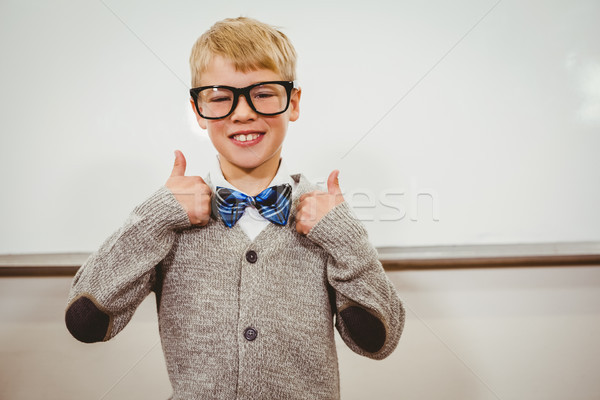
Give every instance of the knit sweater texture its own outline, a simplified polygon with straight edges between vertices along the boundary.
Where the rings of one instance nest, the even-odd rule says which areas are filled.
[[[290,218],[286,226],[269,224],[252,242],[238,225],[228,229],[215,213],[205,227],[191,226],[185,211],[166,187],[161,188],[134,210],[124,225],[106,240],[99,250],[90,256],[74,277],[66,312],[66,324],[73,336],[84,343],[110,340],[127,325],[138,306],[152,290],[156,293],[160,337],[173,392],[171,399],[340,399],[338,364],[333,331],[334,325],[346,344],[356,353],[375,359],[385,358],[396,348],[404,323],[404,309],[395,289],[385,273],[363,226],[353,215],[346,201],[337,205],[316,224],[306,236],[296,232],[294,219],[300,195],[319,189],[300,175],[293,175],[298,185],[293,197]]]

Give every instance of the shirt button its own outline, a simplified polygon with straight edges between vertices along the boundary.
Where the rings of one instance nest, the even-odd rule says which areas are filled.
[[[254,328],[247,328],[244,332],[244,336],[246,340],[250,341],[254,341],[257,337],[258,333]]]
[[[258,257],[256,252],[252,250],[251,250],[246,253],[246,260],[251,263],[255,263],[256,262]]]

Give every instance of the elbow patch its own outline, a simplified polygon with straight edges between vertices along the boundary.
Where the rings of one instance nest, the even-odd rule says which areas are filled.
[[[70,304],[65,315],[65,321],[67,328],[74,338],[82,342],[89,343],[104,341],[107,336],[111,322],[110,316],[105,312],[90,298],[85,295],[82,295]]]
[[[386,337],[386,330],[382,321],[374,315],[363,308],[358,306],[349,306],[338,313],[342,320],[353,341],[361,348],[370,353],[375,353],[383,347]]]

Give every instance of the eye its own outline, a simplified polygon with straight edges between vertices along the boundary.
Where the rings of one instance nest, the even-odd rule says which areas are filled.
[[[260,90],[259,92],[255,93],[254,94],[254,98],[261,99],[265,99],[270,98],[277,95],[276,94],[276,93],[270,90]]]
[[[231,97],[227,96],[213,96],[215,97],[210,97],[208,100],[208,102],[224,102],[231,101]]]
[[[208,103],[212,103],[231,102],[233,98],[233,93],[226,89],[216,88],[212,88],[201,92],[203,101]]]

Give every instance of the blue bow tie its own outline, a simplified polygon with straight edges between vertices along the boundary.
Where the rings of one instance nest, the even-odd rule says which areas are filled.
[[[284,184],[267,188],[256,196],[250,196],[235,190],[217,186],[215,192],[215,201],[219,212],[226,226],[233,227],[237,221],[241,218],[247,205],[253,205],[264,218],[278,225],[286,225],[289,216],[291,201],[291,185]]]

